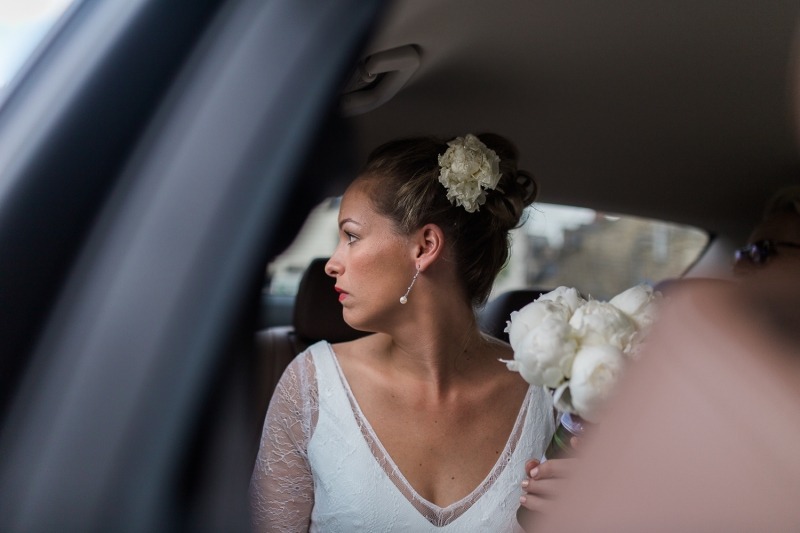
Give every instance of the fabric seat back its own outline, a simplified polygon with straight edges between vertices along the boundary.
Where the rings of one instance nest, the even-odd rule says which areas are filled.
[[[294,357],[319,340],[326,340],[332,343],[344,342],[364,336],[369,333],[352,329],[343,319],[341,305],[334,290],[335,280],[326,274],[324,268],[328,258],[316,258],[309,264],[300,281],[294,306],[292,326],[277,326],[266,328],[256,333],[257,354],[255,363],[257,408],[263,421],[273,391],[285,369]]]
[[[508,334],[504,331],[506,327],[512,311],[517,311],[549,290],[535,289],[519,289],[502,293],[487,303],[478,313],[478,319],[479,327],[486,333],[506,342],[509,341]]]

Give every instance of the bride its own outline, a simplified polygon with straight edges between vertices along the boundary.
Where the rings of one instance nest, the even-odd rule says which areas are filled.
[[[325,270],[334,279],[344,318],[352,327],[375,334],[337,345],[320,342],[295,358],[282,377],[269,407],[251,485],[254,526],[258,531],[511,531],[518,528],[515,517],[520,501],[527,460],[541,458],[554,429],[552,399],[543,388],[531,386],[497,360],[513,357],[509,345],[480,333],[473,310],[487,299],[494,279],[508,258],[508,231],[519,224],[524,208],[532,203],[538,190],[530,174],[517,168],[517,150],[502,136],[489,134],[478,136],[469,135],[446,142],[429,137],[390,142],[374,150],[362,171],[343,196],[339,216],[340,241]]]

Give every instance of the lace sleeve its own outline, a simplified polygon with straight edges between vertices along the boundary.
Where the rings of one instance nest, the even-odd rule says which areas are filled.
[[[311,352],[305,352],[292,361],[280,379],[269,405],[261,438],[260,446],[250,484],[253,529],[258,532],[296,532],[308,530],[314,501],[313,480],[307,456],[307,447],[315,426],[318,414],[318,400],[316,378]]]

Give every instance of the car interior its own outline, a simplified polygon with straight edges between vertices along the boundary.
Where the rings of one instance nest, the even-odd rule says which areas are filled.
[[[676,6],[658,2],[634,6],[622,2],[599,7],[551,2],[505,2],[501,4],[401,1],[390,4],[343,90],[340,106],[354,141],[355,161],[364,161],[370,150],[387,140],[419,134],[457,135],[476,131],[501,131],[519,146],[522,167],[532,169],[541,188],[540,201],[669,221],[702,229],[709,241],[689,267],[674,277],[727,277],[734,248],[745,242],[765,200],[779,187],[798,182],[798,153],[790,110],[792,41],[796,32],[797,7],[786,3],[736,9],[712,3]],[[505,341],[508,316],[554,285],[517,287],[497,294],[477,314],[482,330]],[[294,329],[304,331],[297,316],[331,304],[331,282],[311,300],[300,282],[294,314]],[[263,301],[262,317],[281,305],[274,298]],[[258,335],[271,335],[291,325],[264,328]],[[665,286],[673,277],[649,280],[652,285]],[[326,321],[332,324],[341,320],[331,315]],[[296,354],[308,345],[300,342]]]
[[[394,138],[429,134],[446,137],[492,131],[512,139],[541,190],[537,202],[591,210],[591,217],[608,225],[620,216],[653,219],[700,230],[704,243],[678,272],[645,280],[653,285],[681,277],[727,277],[733,250],[746,242],[766,200],[779,188],[800,182],[800,3],[787,0],[610,1],[498,0],[333,0],[199,0],[190,4],[157,0],[73,0],[0,95],[0,370],[0,529],[5,531],[202,529],[248,531],[247,484],[270,395],[290,359],[317,340],[344,341],[364,334],[346,325],[323,267],[330,250],[311,245],[280,271],[291,288],[279,291],[272,266],[289,252],[317,206],[327,205],[329,214],[371,150]],[[501,287],[477,313],[482,330],[503,340],[507,315],[554,287],[552,278],[535,277],[542,265],[521,261],[521,283]],[[617,262],[592,269],[592,276],[608,277],[638,260],[627,251],[606,250]],[[570,228],[564,235],[585,239]]]

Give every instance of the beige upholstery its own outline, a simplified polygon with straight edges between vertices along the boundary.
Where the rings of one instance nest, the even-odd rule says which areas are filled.
[[[543,293],[548,291],[536,289],[520,289],[506,292],[499,295],[487,303],[478,313],[478,320],[481,330],[508,343],[508,334],[504,332],[511,312],[520,309],[537,298]]]
[[[263,420],[273,391],[285,369],[295,356],[317,341],[324,340],[334,343],[356,339],[369,333],[355,330],[345,323],[342,316],[342,309],[334,290],[335,280],[325,274],[324,267],[328,258],[318,258],[311,261],[300,282],[294,308],[292,325],[266,328],[256,333],[257,357],[255,368],[257,374],[256,407],[260,416],[259,425]]]

